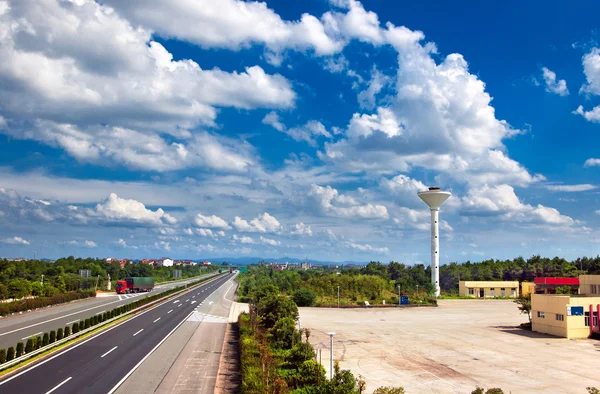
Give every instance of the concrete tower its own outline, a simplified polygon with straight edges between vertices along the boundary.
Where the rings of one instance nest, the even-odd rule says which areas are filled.
[[[429,207],[431,212],[431,279],[435,289],[435,296],[439,297],[440,293],[439,276],[439,209],[451,195],[451,192],[442,191],[437,187],[430,187],[428,191],[419,192],[418,195]]]

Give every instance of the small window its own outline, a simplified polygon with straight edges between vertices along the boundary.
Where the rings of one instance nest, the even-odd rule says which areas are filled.
[[[544,312],[538,311],[537,313],[537,317],[540,318],[545,318],[545,316]]]
[[[598,294],[597,285],[590,285],[590,294]]]
[[[474,293],[474,288],[470,288],[468,289],[469,291],[469,295],[474,295],[475,291]]]
[[[505,291],[505,288],[501,288],[501,291]]]
[[[562,314],[556,314],[556,320],[559,321],[564,321],[564,315]]]
[[[496,289],[494,288],[490,288],[491,291],[494,291]]]

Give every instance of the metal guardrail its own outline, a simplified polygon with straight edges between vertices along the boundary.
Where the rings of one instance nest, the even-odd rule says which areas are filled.
[[[62,339],[25,354],[10,361],[0,364],[0,371],[4,370],[18,364],[44,352],[68,342],[76,338],[106,325],[116,320],[132,314],[162,301],[167,298],[171,297],[187,290],[192,286],[200,284],[214,277],[215,276],[211,276],[193,284],[185,284],[181,290],[165,296],[149,303],[138,307],[112,318],[106,320],[99,324],[92,326],[87,329],[81,330]]]

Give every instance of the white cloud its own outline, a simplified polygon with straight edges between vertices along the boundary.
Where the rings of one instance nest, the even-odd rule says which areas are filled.
[[[254,244],[255,242],[253,238],[247,236],[243,236],[239,237],[238,236],[234,234],[232,238],[236,241],[238,241],[243,244]]]
[[[358,204],[352,197],[337,193],[339,192],[330,186],[323,187],[313,183],[308,194],[317,205],[317,208],[322,212],[329,215],[334,216],[350,218],[379,219],[387,219],[389,215],[386,207],[382,205],[368,203],[366,204]]]
[[[390,179],[382,178],[380,182],[380,187],[387,193],[394,197],[397,201],[405,203],[408,202],[419,202],[417,192],[428,190],[428,187],[420,181],[413,179],[408,176],[402,174]]]
[[[366,252],[373,252],[383,254],[388,254],[390,250],[386,247],[380,248],[374,247],[368,244],[359,244],[351,242],[347,242],[346,245],[354,249],[361,250],[359,251]]]
[[[273,127],[277,130],[283,133],[286,129],[285,125],[280,121],[279,116],[276,112],[272,111],[265,116],[262,121],[263,124],[271,125]]]
[[[590,111],[586,111],[584,110],[582,105],[581,105],[572,113],[577,114],[582,116],[588,121],[596,123],[600,123],[600,105],[595,107],[591,110]]]
[[[184,233],[187,235],[193,235],[193,230],[190,228],[186,228],[185,230],[184,228]]]
[[[88,247],[93,248],[97,247],[97,245],[94,241],[86,240],[84,243],[85,246]]]
[[[278,114],[274,112],[270,112],[263,118],[262,123],[270,125],[277,130],[286,134],[296,141],[302,142],[306,142],[311,146],[316,147],[317,143],[316,138],[321,137],[332,138],[332,134],[326,130],[325,126],[319,121],[313,120],[308,121],[305,125],[291,128],[289,130],[280,120]]]
[[[123,247],[123,248],[127,247],[127,244],[125,240],[121,238],[115,243],[119,246]]]
[[[249,232],[272,233],[279,231],[281,229],[281,225],[279,221],[268,213],[264,211],[264,213],[253,219],[249,222],[245,220],[238,216],[236,216],[232,225],[236,230],[243,232]]]
[[[584,55],[582,60],[584,71],[584,73],[586,76],[587,83],[580,88],[580,93],[588,93],[596,95],[600,95],[600,48],[595,47],[590,50],[590,52]]]
[[[348,61],[343,54],[336,57],[333,56],[326,59],[324,68],[329,71],[333,73],[340,73],[347,69],[349,65]]]
[[[209,216],[205,216],[200,213],[198,213],[195,218],[195,223],[198,227],[215,228],[227,229],[230,228],[226,221],[219,217],[214,215]]]
[[[596,158],[589,158],[591,159],[587,159],[584,164],[584,167],[587,167],[600,166],[600,159]]]
[[[230,0],[205,0],[201,2],[190,0],[166,0],[152,0],[141,2],[123,2],[119,0],[105,1],[133,21],[156,32],[163,37],[174,37],[192,42],[206,48],[226,48],[234,50],[250,46],[251,43],[262,44],[277,54],[287,47],[299,50],[313,49],[318,54],[329,54],[339,52],[343,45],[326,34],[326,28],[320,20],[309,14],[303,14],[299,21],[285,21],[263,2]]]
[[[546,84],[546,91],[548,92],[557,94],[561,96],[565,96],[569,94],[568,88],[565,80],[557,80],[556,73],[550,70],[546,67],[542,67],[543,77]]]
[[[159,208],[155,211],[147,209],[144,204],[136,200],[119,198],[116,193],[111,193],[106,200],[96,205],[95,211],[89,210],[90,215],[104,218],[110,221],[123,222],[129,222],[139,224],[161,225],[166,224],[173,224],[178,223],[176,219]]]
[[[262,236],[260,236],[260,242],[265,245],[274,246],[278,246],[282,243],[281,242],[273,239],[266,238]]]
[[[201,228],[200,229],[196,229],[197,234],[205,237],[209,237],[215,239],[220,238],[218,237],[222,237],[226,234],[222,231],[214,231],[209,229]]]
[[[596,210],[595,213],[598,215],[600,215],[600,210]]]
[[[586,191],[593,190],[597,188],[597,186],[589,184],[578,184],[574,185],[546,185],[545,187],[549,190],[553,191],[566,192],[581,192]]]
[[[310,225],[306,225],[302,222],[295,224],[290,232],[290,234],[297,235],[305,235],[312,236],[313,234]]]
[[[28,245],[31,243],[30,242],[20,237],[16,236],[13,236],[15,237],[3,239],[2,241],[3,243],[12,244],[24,245]]]
[[[382,90],[385,87],[391,83],[392,79],[378,71],[376,67],[374,66],[371,72],[371,80],[368,82],[368,86],[366,90],[362,91],[358,94],[358,101],[361,108],[371,109],[375,108],[376,104],[376,97]]]

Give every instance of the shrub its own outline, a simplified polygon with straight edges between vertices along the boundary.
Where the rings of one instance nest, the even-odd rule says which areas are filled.
[[[40,348],[41,346],[42,348],[42,337],[38,336],[37,335],[35,342],[35,348],[36,350]]]
[[[94,315],[90,324],[93,325],[97,325],[98,323],[98,315]]]
[[[24,346],[22,342],[18,342],[16,348],[16,352],[15,356],[17,357],[21,357],[19,356],[23,355]]]
[[[84,328],[84,329],[88,329],[90,326],[90,319],[88,318],[89,319],[85,319]]]
[[[0,305],[0,316],[23,311],[36,309],[52,305],[63,303],[95,296],[96,295],[94,291],[74,291],[66,293],[57,293],[59,290],[49,285],[44,285],[44,297],[14,301]],[[13,292],[18,292],[13,282],[15,288],[11,288]]]
[[[300,289],[293,294],[293,299],[296,304],[301,307],[313,306],[317,295],[316,293],[310,290],[306,289]]]
[[[2,348],[1,350],[0,348],[0,364],[6,362],[6,350]]]
[[[8,348],[7,352],[6,361],[10,361],[14,359],[15,357],[15,351],[13,347],[12,346]]]
[[[79,328],[80,324],[78,323],[74,323],[72,326],[72,330],[73,334],[78,333],[80,329]]]
[[[64,329],[64,337],[66,337],[70,336],[71,332],[71,328],[68,326],[67,325]]]
[[[29,353],[34,350],[34,345],[33,340],[34,339],[30,338],[28,339],[27,339],[25,347],[25,353]]]
[[[78,331],[80,331],[84,329],[85,328],[85,324],[83,320],[82,319],[79,323],[79,327]]]
[[[404,388],[400,387],[397,388],[393,387],[380,387],[374,391],[373,394],[405,394]]]
[[[48,333],[44,333],[43,336],[42,342],[42,346],[47,346],[49,343],[49,335]]]
[[[54,330],[53,329],[50,333],[49,339],[49,343],[54,343],[56,340],[56,331]]]
[[[63,330],[64,329],[60,328],[58,330],[57,329],[56,340],[60,340],[63,339]]]

